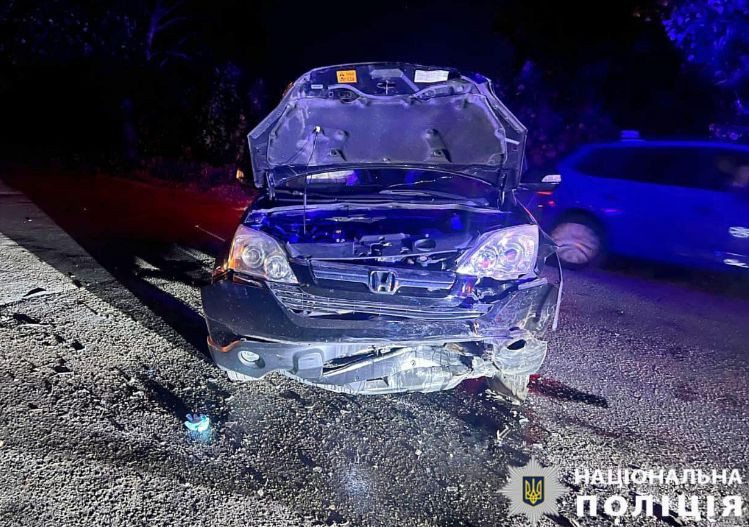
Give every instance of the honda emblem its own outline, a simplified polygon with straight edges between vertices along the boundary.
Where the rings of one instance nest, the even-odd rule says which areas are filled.
[[[388,294],[394,294],[397,290],[398,286],[396,273],[389,271],[378,271],[370,271],[369,278],[369,288],[373,293]]]

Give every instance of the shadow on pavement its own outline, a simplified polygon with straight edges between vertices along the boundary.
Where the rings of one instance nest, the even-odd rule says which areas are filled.
[[[149,309],[157,315],[194,348],[209,358],[206,343],[207,332],[204,320],[196,305],[187,303],[185,296],[206,283],[209,278],[209,269],[205,264],[185,254],[179,254],[179,249],[170,245],[149,244],[141,242],[135,243],[124,240],[120,240],[115,243],[107,244],[89,243],[89,251],[96,260]],[[176,292],[168,291],[167,285],[177,284],[185,286]]]
[[[148,329],[160,334],[171,341],[183,341],[186,349],[205,360],[209,360],[206,344],[207,331],[201,314],[182,299],[155,285],[149,278],[164,278],[199,285],[207,269],[199,261],[169,261],[174,254],[173,247],[119,239],[104,239],[66,231],[59,227],[70,223],[68,218],[55,215],[55,209],[49,217],[25,196],[0,183],[0,197],[2,204],[0,215],[0,232],[70,279],[76,287],[84,287],[106,302],[132,317]],[[156,262],[143,275],[139,274],[138,260]],[[123,285],[133,296],[122,293]],[[155,265],[163,265],[163,270]]]

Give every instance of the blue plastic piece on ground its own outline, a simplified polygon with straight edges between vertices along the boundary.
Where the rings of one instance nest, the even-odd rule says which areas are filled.
[[[187,419],[184,423],[189,431],[190,438],[204,442],[210,441],[211,435],[210,422],[210,418],[204,414],[187,414]]]

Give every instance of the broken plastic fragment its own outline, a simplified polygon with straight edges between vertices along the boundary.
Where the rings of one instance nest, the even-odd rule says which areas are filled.
[[[208,430],[210,426],[210,419],[204,414],[187,414],[187,420],[184,425],[191,431],[200,432],[200,433],[204,432]]]
[[[205,442],[209,442],[211,438],[210,418],[204,414],[186,414],[187,419],[184,423],[188,430],[191,439]]]

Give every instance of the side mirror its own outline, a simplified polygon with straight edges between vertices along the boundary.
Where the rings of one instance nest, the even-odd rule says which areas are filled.
[[[521,182],[519,186],[520,189],[536,192],[553,192],[557,187],[561,183],[562,179],[560,174],[549,174],[539,178],[532,176],[524,178]]]

